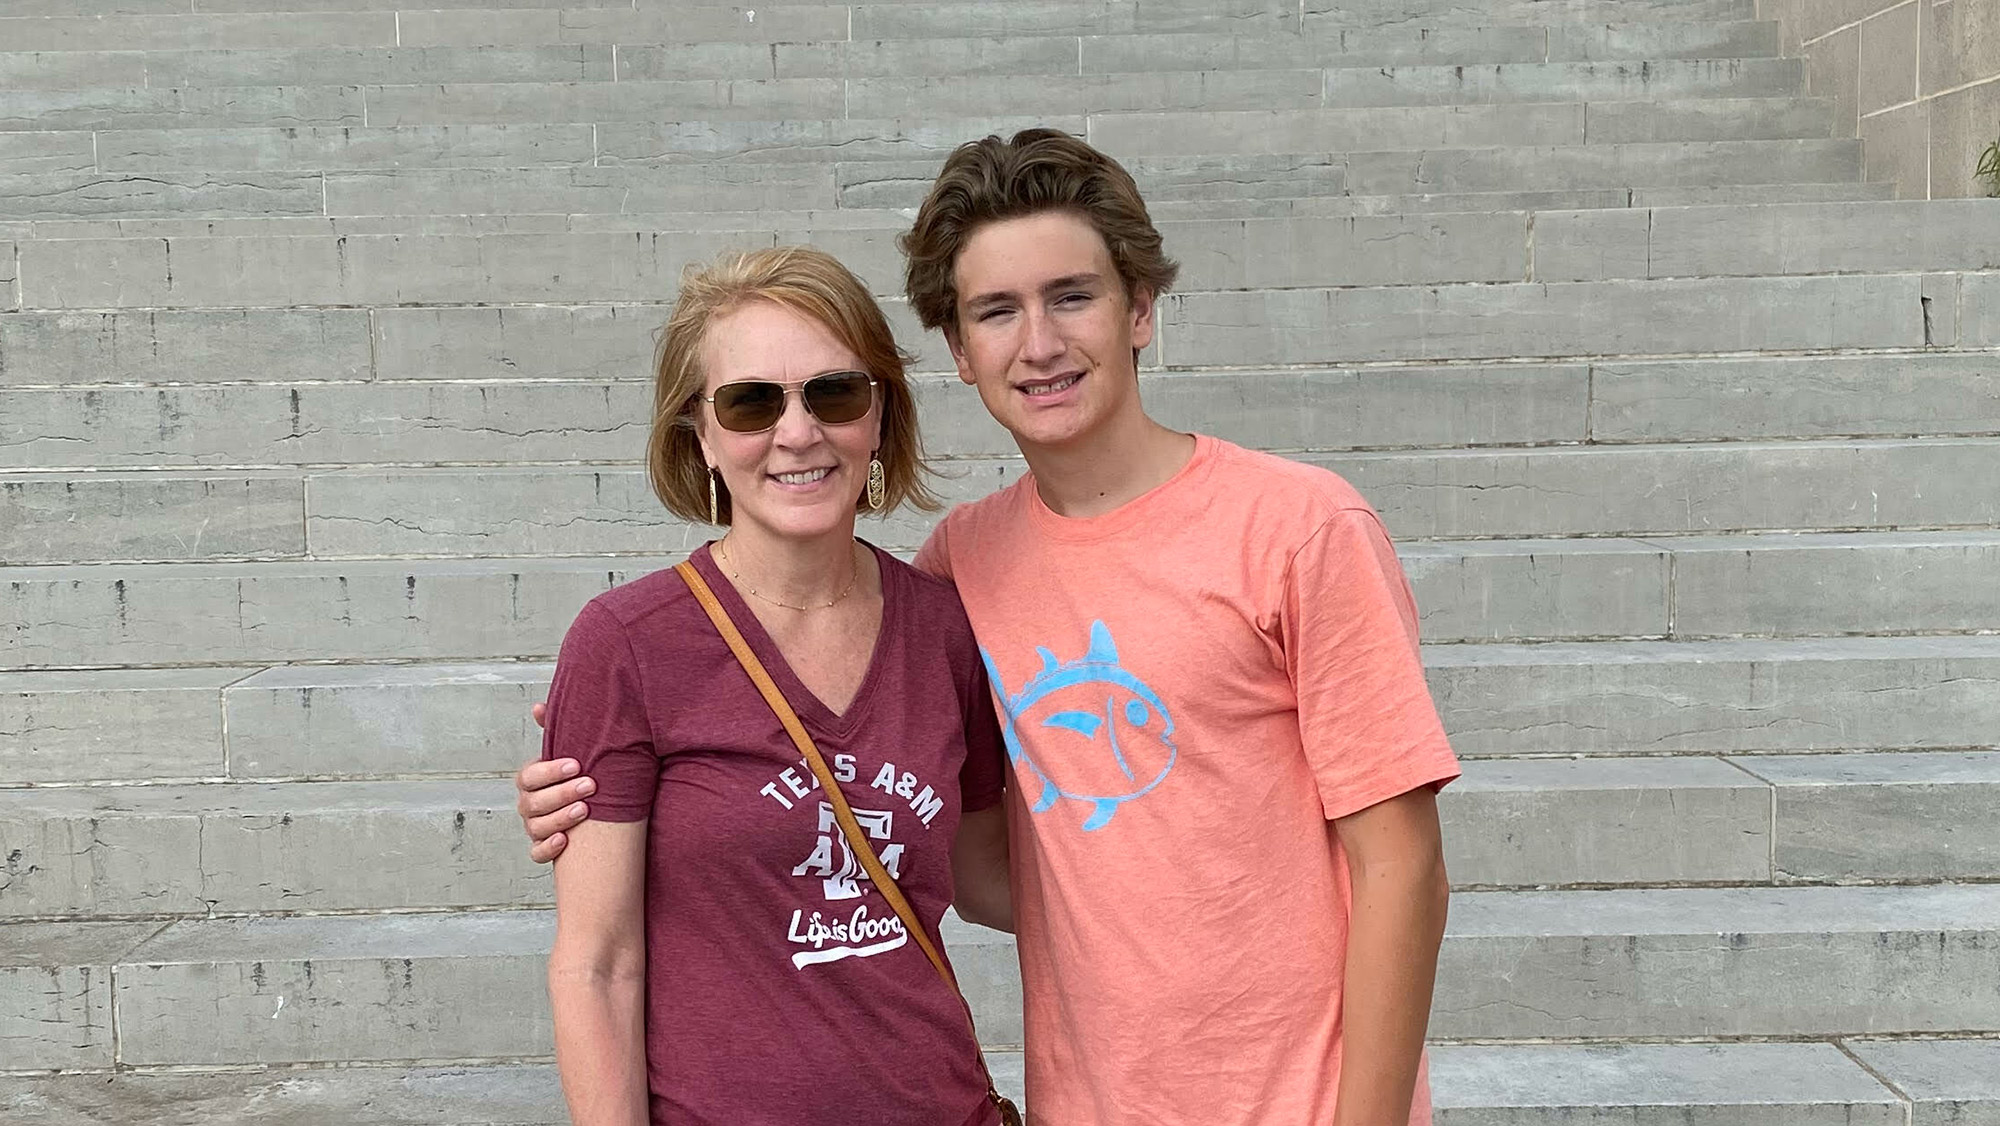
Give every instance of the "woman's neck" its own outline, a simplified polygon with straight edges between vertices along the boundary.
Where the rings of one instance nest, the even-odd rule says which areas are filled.
[[[718,563],[733,581],[767,601],[796,608],[822,607],[848,596],[858,583],[860,561],[851,521],[842,528],[821,536],[801,538],[779,536],[751,524],[731,528],[714,549]]]

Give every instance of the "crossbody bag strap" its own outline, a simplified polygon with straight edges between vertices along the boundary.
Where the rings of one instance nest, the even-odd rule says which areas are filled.
[[[803,724],[692,562],[684,561],[673,568],[689,588],[795,744],[822,788],[851,851],[900,919],[907,933],[921,948],[940,977],[958,997],[965,1010],[969,1027],[973,1022],[971,1010],[948,965],[901,890],[874,851],[837,782]],[[1011,1103],[999,1096],[992,1082],[974,1026],[973,1035],[976,1056],[987,1085],[989,1099],[1002,1108],[1007,1122],[1021,1121]]]

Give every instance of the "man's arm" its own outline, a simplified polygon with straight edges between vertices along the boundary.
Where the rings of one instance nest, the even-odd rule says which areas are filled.
[[[1009,856],[1005,806],[1003,802],[962,816],[951,854],[954,888],[954,906],[961,918],[968,922],[1011,933],[1014,927],[1008,864]]]
[[[550,863],[563,853],[568,843],[568,831],[588,819],[588,806],[583,800],[596,792],[595,781],[587,776],[578,776],[580,765],[575,758],[544,760],[537,758],[526,763],[516,774],[517,808],[530,842],[530,858],[537,863]],[[537,727],[545,726],[546,705],[538,702],[530,710]]]
[[[1446,923],[1448,890],[1434,790],[1425,785],[1331,822],[1330,831],[1344,851],[1353,892],[1343,996],[1343,1053],[1334,1126],[1401,1126],[1408,1121],[1432,999],[1438,954]]]
[[[548,964],[548,988],[554,1015],[555,1045],[560,1078],[575,1126],[644,1126],[649,1121],[645,1034],[646,948],[644,917],[647,822],[598,822],[577,833],[555,869],[557,932]]]

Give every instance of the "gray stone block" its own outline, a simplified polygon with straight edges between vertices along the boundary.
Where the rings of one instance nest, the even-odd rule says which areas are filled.
[[[1902,1121],[1903,1103],[1832,1044],[1730,1043],[1716,1044],[1440,1045],[1430,1048],[1433,1105],[1438,1126],[1542,1126],[1554,1122],[1588,1126],[1895,1126]]]
[[[1424,650],[1431,688],[1457,753],[1467,757],[1503,754],[1780,752],[2000,746],[2000,638],[1973,637],[1647,642],[1525,646],[1439,645]]]
[[[1586,106],[1585,143],[1600,144],[1807,139],[1835,137],[1833,104],[1825,100],[1795,97],[1691,98],[1682,101],[1650,102],[1593,101]]]
[[[217,475],[91,473],[74,479],[43,475],[0,478],[0,501],[10,518],[0,529],[0,564],[141,560],[191,560],[234,558],[293,558],[305,554],[304,485],[298,476],[261,473]]]
[[[1439,795],[1448,869],[1455,887],[1557,886],[1694,882],[1764,882],[1771,877],[1771,787],[1715,758],[1550,759],[1468,761],[1464,776]]]
[[[1596,364],[1592,373],[1591,435],[1606,441],[1689,440],[1832,436],[1850,434],[1982,434],[2000,431],[2000,363],[1986,355],[1941,353],[1888,353],[1879,355],[1721,359]]]
[[[362,90],[354,86],[229,86],[172,88],[105,88],[78,90],[0,90],[0,131],[123,129],[202,127],[209,128],[364,124]]]
[[[52,174],[65,175],[91,172],[97,167],[90,134],[81,132],[52,131],[0,133],[0,177],[28,174]],[[12,217],[12,207],[6,212]]]
[[[1339,156],[1322,153],[1288,153],[1262,156],[1180,157],[1139,157],[1123,162],[1148,202],[1196,199],[1290,198],[1304,196],[1338,196],[1346,190],[1345,168]],[[841,208],[914,209],[922,203],[936,177],[940,163],[929,161],[908,162],[879,160],[838,165],[837,170]]]
[[[1422,282],[1519,281],[1529,272],[1527,216],[1517,213],[1360,217],[1344,219],[1271,219],[1240,222],[1177,222],[1161,226],[1167,249],[1184,266],[1180,285],[1190,290],[1257,289],[1337,285],[1396,285]]]
[[[1659,889],[1596,891],[1459,893],[1453,899],[1429,1033],[1443,1038],[1793,1037],[1992,1028],[1999,1017],[2000,965],[1990,955],[2000,918],[2000,886],[1940,885],[1916,887]]]
[[[1948,1040],[1848,1041],[1844,1046],[1909,1100],[1911,1126],[1989,1126],[2000,1119],[2000,1041],[1986,1040]]]
[[[1387,27],[1349,30],[1328,35],[1221,35],[1209,33],[1097,36],[1084,37],[1081,44],[1081,69],[1085,74],[1170,70],[1199,70],[1427,65],[1461,65],[1540,62],[1546,58],[1548,31],[1537,27],[1438,28]]]
[[[2000,875],[2000,751],[1736,757],[1730,761],[1776,786],[1776,871],[1781,878],[1814,881],[1991,879]]]
[[[1514,23],[1549,25],[1569,23],[1606,24],[1649,22],[1696,22],[1737,21],[1754,19],[1752,0],[1491,0],[1473,7],[1440,4],[1435,0],[1306,0],[1301,10],[1306,31],[1335,27],[1363,27],[1412,23],[1495,25]]]
[[[359,778],[437,774],[507,773],[538,752],[541,734],[530,718],[530,706],[545,699],[551,664],[500,662],[480,665],[298,666],[271,669],[233,684],[224,696],[228,719],[228,755],[233,777],[259,779]]]
[[[0,791],[0,850],[17,874],[0,900],[0,916],[78,916],[543,906],[551,897],[547,868],[529,861],[508,780],[414,781],[261,785],[125,786]]]
[[[1858,273],[1911,269],[1979,271],[2000,268],[2000,210],[1977,200],[1920,200],[1725,208],[1653,208],[1650,243],[1652,276],[1703,276],[1784,273]]]
[[[664,561],[623,558],[614,560],[360,561],[334,563],[166,564],[88,569],[19,567],[0,571],[0,630],[11,647],[9,661],[23,666],[160,663],[236,663],[336,659],[412,658],[467,659],[552,655],[577,610],[590,598],[618,583],[656,569]]]
[[[1743,635],[1787,636],[1886,633],[1950,633],[2000,628],[2000,586],[1987,581],[2000,565],[2000,533],[1984,530],[1919,533],[1866,533],[1694,538],[1674,542],[1674,634],[1684,637]]]
[[[289,47],[343,47],[392,46],[397,43],[398,23],[394,12],[254,13],[249,14],[99,15],[100,7],[91,5],[88,13],[66,18],[32,18],[0,19],[0,38],[13,52],[58,51],[257,49]]]
[[[619,461],[631,464],[641,461],[652,408],[652,387],[633,381],[393,384],[389,383],[323,383],[75,388],[0,391],[0,463],[42,467],[138,465],[336,465],[393,462]],[[643,335],[634,338],[632,364],[639,367]],[[72,477],[54,485],[84,483]]]
[[[1307,458],[1344,476],[1374,503],[1394,536],[1435,537],[1682,534],[1733,531],[1969,526],[2000,523],[2000,497],[1989,485],[2000,478],[2000,444],[1977,438],[1894,442],[1864,441],[1702,444],[1681,446],[1592,446],[1554,450],[1367,453]]]
[[[536,46],[555,43],[605,45],[624,44],[734,42],[764,44],[848,39],[848,13],[840,6],[800,5],[760,6],[753,8],[675,4],[671,9],[655,7],[623,10],[562,5],[536,11],[519,7],[478,10],[408,10],[397,13],[400,42],[405,45],[484,46]]]
[[[593,469],[484,468],[457,470],[353,470],[311,475],[306,525],[315,558],[342,558],[413,554],[460,556],[511,555],[682,554],[710,539],[710,529],[674,518],[659,505],[642,470],[609,467]],[[894,537],[885,546],[912,549],[921,543],[920,535]]]
[[[393,305],[479,302],[498,289],[518,301],[645,301],[672,297],[684,267],[709,260],[725,250],[771,246],[771,238],[746,232],[659,232],[626,234],[448,236],[356,236],[337,238],[238,237],[153,240],[116,239],[36,241],[22,247],[23,297],[30,307],[50,309],[187,306]]]
[[[150,172],[210,169],[311,171],[381,167],[487,167],[582,166],[594,160],[592,131],[589,125],[471,125],[392,128],[338,128],[314,127],[280,130],[195,130],[114,131],[97,134],[97,156],[106,172]]]
[[[546,1056],[551,1051],[551,1028],[544,985],[544,961],[552,936],[553,913],[512,911],[487,913],[247,919],[179,922],[131,952],[119,969],[117,989],[121,1061],[138,1066]]]
[[[1773,58],[1782,53],[1777,23],[1746,21],[1705,22],[1644,22],[1605,26],[1557,24],[1547,28],[1547,58],[1551,61],[1600,61],[1610,59],[1673,59]]]
[[[1799,93],[1804,74],[1797,59],[1763,59],[1606,61],[1602,62],[1501,63],[1472,66],[1415,65],[1326,70],[1324,103],[1329,106],[1484,104],[1505,102],[1622,101],[1725,97],[1743,98],[1782,97]]]
[[[8,754],[0,760],[0,784],[210,778],[224,775],[222,688],[252,675],[254,668],[195,668],[82,672],[0,673],[0,734],[8,738]]]
[[[1960,282],[1958,347],[2000,347],[2000,273],[1966,275]]]
[[[320,175],[302,171],[250,171],[233,173],[42,173],[0,176],[0,212],[19,219],[55,219],[100,216],[124,218],[214,216],[321,215],[324,190]]]
[[[1862,179],[1858,143],[1850,140],[1756,140],[1646,144],[1568,144],[1561,147],[1525,147],[1525,143],[1448,151],[1357,152],[1348,158],[1350,183],[1356,194],[1385,194],[1641,187],[1804,182],[1822,183]]]
[[[623,122],[597,126],[599,163],[660,165],[678,169],[692,159],[726,159],[750,162],[794,162],[818,164],[879,159],[941,162],[954,148],[965,141],[990,134],[1005,136],[1039,124],[1083,135],[1086,121],[1081,115],[1049,117],[982,117],[962,119],[917,118],[900,120],[808,119],[769,121]]]
[[[933,4],[872,3],[853,6],[848,36],[855,40],[1028,35],[1086,35],[1187,32],[1225,32],[1231,34],[1288,31],[1297,28],[1298,7],[1280,0],[1216,0],[1206,3],[1149,4],[1143,7],[1119,0],[1020,0],[1002,5],[952,1]]]
[[[621,81],[740,78],[840,78],[987,75],[1074,75],[1078,73],[1078,45],[1072,37],[1036,36],[1010,38],[904,39],[778,43],[774,45],[714,42],[619,46],[617,75]]]
[[[443,85],[386,85],[365,87],[369,124],[387,126],[535,122],[606,122],[705,119],[775,119],[813,117],[842,100],[844,92],[839,80],[819,79],[709,81],[463,84]]]
[[[111,963],[161,928],[160,923],[86,923],[0,924],[0,1036],[7,1044],[9,1069],[109,1068],[113,1063],[115,1051]]]
[[[1632,540],[1603,539],[1566,541],[1485,541],[1457,544],[1404,544],[1399,551],[1418,606],[1423,637],[1428,641],[1549,640],[1618,637],[1664,637],[1667,631],[1667,554],[1660,549]]]
[[[1073,75],[859,78],[846,82],[846,114],[856,117],[890,118],[937,114],[968,117],[986,114],[1083,114],[1165,110],[1302,109],[1321,105],[1322,76],[1318,70],[1262,70],[1174,71]]]
[[[490,1064],[439,1068],[375,1067],[169,1073],[86,1074],[0,1080],[0,1111],[13,1126],[85,1126],[123,1120],[163,1123],[227,1122],[241,1126],[310,1126],[321,1123],[365,1121],[383,1126],[567,1126],[569,1119],[554,1064]]]
[[[1163,357],[1170,366],[1338,363],[1365,361],[1668,354],[1690,352],[1922,347],[1924,332],[1919,275],[1638,281],[1170,294],[1160,307]]]
[[[282,371],[287,378],[310,381],[368,378],[371,366],[369,313],[359,310],[295,309],[38,313],[0,316],[0,385],[174,381],[198,382],[261,379]],[[104,401],[85,398],[82,406],[89,412]]]
[[[616,213],[691,212],[755,209],[789,210],[833,207],[837,201],[833,168],[808,163],[744,166],[716,162],[684,163],[674,168],[412,169],[338,172],[326,176],[325,211],[331,215],[438,215],[551,212],[565,214],[588,211]]]
[[[428,380],[554,378],[627,379],[648,377],[654,332],[665,323],[670,308],[662,305],[630,306],[507,306],[427,309],[385,309],[374,312],[376,372],[382,380]]]
[[[610,81],[613,77],[610,46],[537,45],[509,48],[420,47],[283,49],[254,51],[193,51],[150,54],[145,60],[146,83],[155,86],[334,85],[425,83],[470,83]]]
[[[1089,121],[1089,142],[1112,153],[1154,156],[1264,155],[1276,152],[1344,154],[1508,145],[1559,146],[1583,143],[1585,108],[1579,104],[1543,105],[1415,106],[1327,109],[1275,109],[1229,112],[1131,113],[1100,116]]]
[[[1712,187],[1693,186],[1632,189],[1629,206],[1644,207],[1734,206],[1744,204],[1819,202],[1844,202],[1895,199],[1894,184],[1851,182],[1822,184],[1723,185]]]

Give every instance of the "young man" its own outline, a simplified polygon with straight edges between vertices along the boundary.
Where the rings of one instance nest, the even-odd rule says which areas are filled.
[[[1158,425],[1141,406],[1136,359],[1155,334],[1154,301],[1176,277],[1132,180],[1112,159],[1059,131],[1034,130],[964,145],[949,160],[904,241],[909,298],[927,327],[943,329],[961,377],[1015,438],[1031,472],[1010,488],[950,513],[918,555],[919,566],[955,581],[987,662],[1012,765],[1008,813],[1031,1113],[1056,1123],[1325,1123],[1394,1126],[1431,1117],[1421,1050],[1448,897],[1433,794],[1458,773],[1422,677],[1412,601],[1390,542],[1368,504],[1334,474]],[[581,815],[580,778],[521,799],[541,859]],[[521,776],[524,791],[556,780],[554,763]]]

